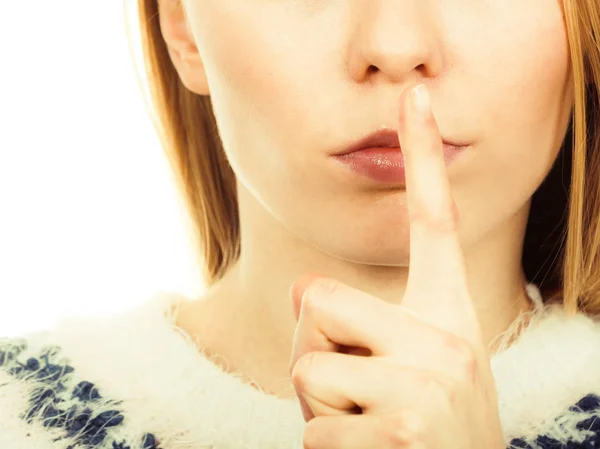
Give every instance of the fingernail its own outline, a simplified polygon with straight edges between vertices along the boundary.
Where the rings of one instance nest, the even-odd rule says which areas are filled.
[[[412,90],[412,102],[414,111],[421,116],[425,116],[429,113],[430,107],[430,96],[427,87],[423,84],[421,84]]]

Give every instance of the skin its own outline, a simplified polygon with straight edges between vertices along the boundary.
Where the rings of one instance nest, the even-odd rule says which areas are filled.
[[[297,325],[290,365],[295,386],[307,425],[304,432],[304,448],[341,449],[422,448],[469,449],[482,448],[497,449],[506,447],[498,412],[497,392],[479,322],[468,289],[465,265],[458,233],[459,222],[450,190],[439,131],[429,109],[419,111],[406,100],[399,122],[399,133],[407,174],[407,205],[410,223],[410,272],[406,290],[400,305],[387,303],[333,279],[308,277],[297,280],[292,287],[292,298]],[[421,84],[417,98],[426,97],[426,90]]]
[[[182,0],[160,0],[161,27],[174,65],[187,88],[201,95],[210,95],[225,149],[238,180],[242,249],[240,260],[201,300],[183,304],[178,326],[198,338],[199,344],[227,359],[231,370],[240,370],[267,391],[285,398],[297,395],[290,374],[290,356],[295,350],[293,337],[298,327],[290,302],[290,285],[307,272],[319,273],[396,306],[405,298],[411,252],[406,189],[376,184],[338,167],[329,155],[381,127],[399,129],[400,97],[419,82],[427,85],[439,133],[447,139],[472,143],[448,169],[449,186],[460,220],[457,235],[464,261],[468,296],[481,327],[481,344],[486,347],[530,306],[524,292],[525,281],[521,265],[522,245],[531,197],[554,163],[568,127],[573,100],[568,44],[559,0],[497,0],[445,2],[419,2],[380,0],[315,1]],[[427,279],[433,284],[444,285],[441,271]],[[444,293],[437,304],[444,307]]]

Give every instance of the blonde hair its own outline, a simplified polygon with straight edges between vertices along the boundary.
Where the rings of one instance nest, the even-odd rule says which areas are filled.
[[[528,279],[539,286],[547,301],[561,301],[569,315],[579,310],[592,315],[600,315],[600,4],[595,0],[564,0],[566,26],[569,39],[574,85],[575,102],[570,127],[558,160],[546,180],[534,195],[529,223],[524,245],[523,265]],[[204,272],[204,282],[208,286],[219,280],[240,255],[240,237],[235,175],[225,156],[214,116],[210,97],[194,94],[183,85],[172,63],[160,28],[157,0],[138,0],[137,11],[140,26],[145,72],[149,85],[152,114],[165,151],[174,171],[192,221]]]

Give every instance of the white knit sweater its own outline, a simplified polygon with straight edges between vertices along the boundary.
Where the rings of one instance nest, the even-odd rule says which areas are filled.
[[[247,449],[301,448],[304,423],[298,401],[268,395],[243,382],[240,377],[225,372],[201,353],[190,339],[175,327],[170,305],[180,295],[160,293],[135,310],[110,317],[65,320],[53,331],[34,334],[21,339],[0,339],[0,449]],[[600,446],[600,323],[582,315],[568,319],[558,307],[544,306],[533,287],[531,293],[537,305],[531,323],[514,344],[493,356],[492,365],[499,392],[499,406],[507,447],[566,448],[595,448]]]

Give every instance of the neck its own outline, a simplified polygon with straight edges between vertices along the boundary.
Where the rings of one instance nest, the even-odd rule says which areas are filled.
[[[289,290],[292,283],[296,278],[308,272],[316,272],[336,279],[386,301],[400,304],[407,281],[408,267],[381,266],[357,264],[336,258],[323,252],[293,235],[269,214],[256,204],[246,207],[251,200],[248,195],[240,195],[241,249],[240,258],[222,279],[209,289],[204,300],[190,303],[190,309],[180,315],[178,326],[188,333],[198,335],[204,350],[226,359],[229,369],[239,371],[255,381],[263,389],[283,397],[293,396],[288,367],[296,321],[293,316]],[[464,249],[470,292],[483,330],[484,342],[489,347],[492,341],[509,327],[520,314],[529,309],[530,304],[525,291],[526,281],[521,267],[522,246],[529,208],[527,204],[522,210],[484,237],[475,245]]]

